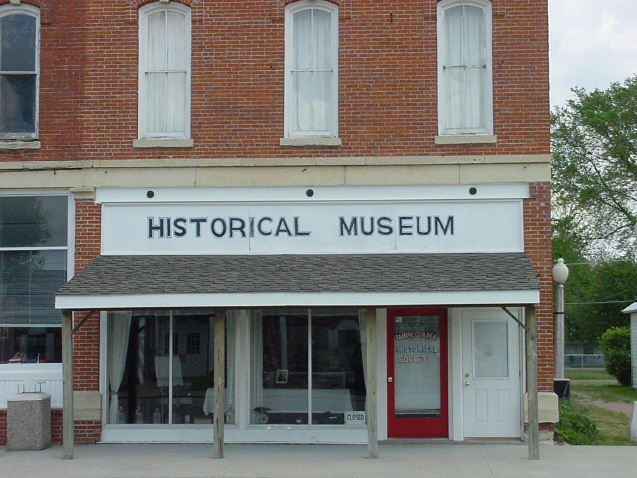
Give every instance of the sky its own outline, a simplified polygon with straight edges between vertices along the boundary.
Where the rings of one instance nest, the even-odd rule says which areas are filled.
[[[565,106],[566,100],[574,98],[571,88],[580,87],[588,91],[596,89],[607,89],[612,82],[622,83],[626,78],[637,74],[637,0],[549,0],[551,106]]]

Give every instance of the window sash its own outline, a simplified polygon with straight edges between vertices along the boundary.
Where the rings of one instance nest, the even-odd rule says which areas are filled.
[[[337,72],[336,68],[337,56],[337,12],[332,8],[305,8],[302,4],[289,11],[287,19],[288,25],[286,100],[286,137],[309,137],[316,136],[333,137],[337,135]]]
[[[38,122],[39,52],[39,10],[31,5],[10,6],[0,6],[0,140],[31,140],[37,137]]]
[[[442,9],[442,26],[439,30],[439,40],[442,44],[440,72],[441,78],[440,85],[442,89],[439,100],[440,134],[488,134],[492,131],[491,118],[490,90],[491,86],[489,54],[490,48],[489,22],[486,7],[470,4],[454,4]]]
[[[0,251],[0,273],[1,277],[0,292],[0,325],[60,325],[60,316],[54,305],[55,292],[66,282],[67,272],[67,250],[29,250],[25,251]]]
[[[190,138],[190,106],[189,102],[190,88],[190,11],[185,7],[176,5],[167,8],[152,6],[145,10],[140,10],[141,19],[140,26],[140,91],[139,134],[140,138]]]

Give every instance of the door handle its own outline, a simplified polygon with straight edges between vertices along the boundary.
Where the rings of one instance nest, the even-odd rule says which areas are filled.
[[[467,383],[466,381],[464,385],[467,387],[470,385],[470,382],[467,381]]]
[[[388,377],[387,380],[390,384],[391,383],[393,382],[393,377]]]

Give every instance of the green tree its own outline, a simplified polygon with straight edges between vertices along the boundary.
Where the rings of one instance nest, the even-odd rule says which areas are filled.
[[[591,93],[579,88],[572,89],[576,98],[568,101],[566,106],[556,108],[551,116],[553,203],[554,207],[554,220],[558,222],[568,218],[569,234],[578,238],[583,253],[587,256],[602,257],[633,256],[631,240],[637,212],[637,76],[625,80],[623,85],[614,82],[607,90],[594,89]]]
[[[625,326],[629,323],[629,316],[621,311],[637,297],[637,264],[626,261],[595,264],[578,264],[569,266],[571,273],[565,285],[567,338],[593,346],[597,345],[603,333],[609,328]]]
[[[630,327],[616,327],[608,330],[603,334],[600,340],[600,346],[605,356],[606,369],[609,374],[614,376],[622,386],[631,386],[631,349],[630,340],[631,336]]]

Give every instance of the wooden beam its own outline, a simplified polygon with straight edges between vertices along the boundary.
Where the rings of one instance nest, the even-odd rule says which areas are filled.
[[[377,418],[377,339],[376,308],[366,308],[366,338],[367,342],[366,355],[366,413],[368,436],[368,457],[372,459],[378,458]]]
[[[213,420],[214,429],[213,444],[213,459],[220,459],[224,457],[224,435],[225,413],[225,335],[226,324],[225,309],[215,309],[214,336],[214,397]]]
[[[527,381],[528,413],[527,437],[528,441],[528,458],[532,460],[539,460],[539,421],[538,398],[538,363],[537,340],[537,315],[535,306],[525,306],[526,330],[526,359]]]
[[[72,340],[73,328],[73,312],[68,310],[62,310],[62,349],[63,383],[63,439],[64,459],[73,459],[74,447],[73,382],[73,344]]]

